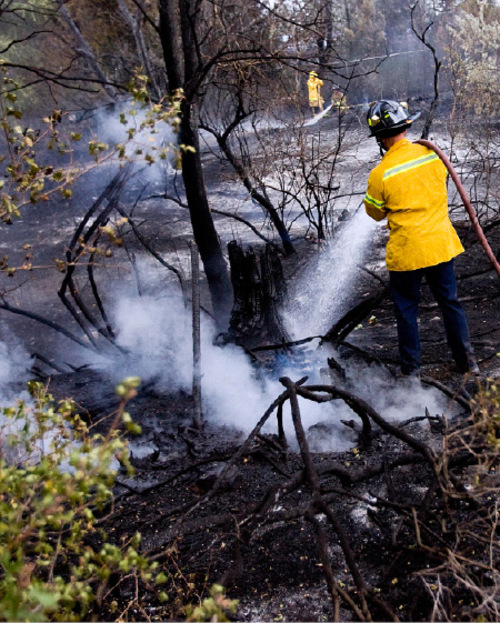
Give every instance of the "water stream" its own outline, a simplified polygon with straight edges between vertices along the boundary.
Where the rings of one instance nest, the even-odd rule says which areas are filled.
[[[292,284],[283,317],[287,330],[293,339],[300,339],[315,335],[323,335],[345,311],[351,299],[350,295],[360,273],[360,265],[364,260],[374,235],[377,223],[368,217],[361,206],[350,220],[340,226],[337,235],[318,253],[318,257],[310,261],[297,280]]]

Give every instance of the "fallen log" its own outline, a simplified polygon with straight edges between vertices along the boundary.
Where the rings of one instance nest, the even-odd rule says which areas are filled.
[[[389,292],[388,288],[384,288],[374,295],[364,300],[351,309],[340,319],[329,330],[323,337],[321,343],[328,342],[336,346],[341,342],[370,314],[389,296]]]

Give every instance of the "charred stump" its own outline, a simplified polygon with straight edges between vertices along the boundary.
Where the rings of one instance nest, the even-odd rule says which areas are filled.
[[[230,321],[229,334],[234,341],[279,342],[286,339],[286,333],[280,319],[279,310],[285,295],[286,289],[281,262],[276,248],[269,243],[259,251],[251,247],[244,249],[235,241],[228,244],[228,249],[234,300]]]

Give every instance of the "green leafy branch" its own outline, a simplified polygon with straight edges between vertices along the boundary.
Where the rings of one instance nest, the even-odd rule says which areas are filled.
[[[132,105],[129,111],[120,115],[120,121],[128,127],[127,133],[128,139],[124,142],[110,145],[93,136],[88,142],[87,147],[91,160],[85,164],[74,162],[74,145],[83,138],[81,133],[71,131],[68,137],[62,134],[61,126],[65,113],[60,110],[53,110],[51,114],[43,118],[44,127],[36,129],[22,126],[23,112],[17,105],[16,90],[20,87],[4,67],[0,64],[0,125],[5,145],[4,152],[0,156],[0,212],[0,219],[7,224],[15,217],[19,217],[22,206],[49,200],[56,192],[66,200],[72,197],[71,187],[77,179],[104,162],[113,158],[126,161],[141,159],[150,165],[158,160],[165,160],[168,153],[177,151],[177,147],[171,142],[160,145],[152,145],[152,135],[159,134],[159,126],[165,122],[176,132],[180,123],[179,115],[182,92],[172,98],[166,97],[156,104],[147,98],[146,77],[137,76],[130,88]],[[70,162],[60,166],[54,162],[50,164],[40,164],[50,153],[54,153],[53,161],[62,156]],[[145,145],[137,142],[141,133],[147,129],[149,140]],[[143,114],[139,123],[132,123],[140,110]]]
[[[2,410],[4,421],[0,443],[0,619],[15,621],[63,620],[68,621],[86,620],[95,605],[119,613],[133,606],[140,609],[138,598],[132,597],[128,603],[120,603],[113,595],[125,579],[161,585],[167,579],[156,562],[151,563],[139,552],[141,537],[137,533],[124,544],[118,545],[110,542],[106,533],[98,527],[97,515],[110,502],[116,475],[115,460],[131,471],[124,429],[135,433],[141,432],[125,409],[127,402],[135,395],[140,379],[132,377],[117,386],[119,405],[107,435],[89,433],[89,428],[79,416],[72,401],[64,400],[57,404],[41,383],[29,382],[30,401],[18,400],[14,406]]]

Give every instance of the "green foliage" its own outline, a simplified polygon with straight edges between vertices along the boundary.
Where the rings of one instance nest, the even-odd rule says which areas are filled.
[[[474,430],[477,435],[482,435],[482,445],[483,449],[480,456],[480,463],[486,471],[494,467],[498,459],[498,455],[500,448],[500,387],[497,382],[492,381],[483,385],[473,401],[475,421],[475,426]]]
[[[455,13],[453,21],[449,25],[449,41],[447,51],[448,65],[452,78],[452,86],[457,99],[457,104],[464,110],[477,114],[484,120],[491,116],[497,117],[500,101],[500,88],[498,80],[498,48],[500,44],[500,7],[485,0],[472,3],[464,3]]]
[[[151,563],[139,553],[140,535],[136,534],[128,542],[118,545],[110,543],[106,534],[98,526],[97,513],[111,501],[116,472],[112,464],[117,460],[131,472],[126,441],[120,429],[124,427],[140,433],[125,410],[126,404],[135,394],[140,379],[130,377],[117,387],[120,405],[112,425],[106,435],[92,434],[76,412],[74,404],[69,399],[56,404],[41,383],[29,382],[30,401],[19,400],[13,407],[2,409],[5,421],[0,442],[0,620],[29,621],[55,620],[74,621],[86,619],[94,607],[107,607],[119,617],[119,604],[110,597],[125,579],[141,580],[149,583],[157,578],[159,584],[165,581],[165,574],[159,574],[156,563]]]
[[[120,163],[140,160],[150,165],[159,160],[165,160],[169,153],[178,153],[179,149],[174,144],[155,141],[155,135],[160,136],[161,126],[165,124],[177,132],[182,93],[153,104],[149,98],[147,77],[139,75],[129,84],[131,96],[129,109],[120,115],[120,122],[127,127],[128,139],[123,143],[109,145],[93,136],[78,150],[85,163],[75,161],[76,145],[82,143],[83,135],[73,130],[66,137],[63,133],[63,121],[65,114],[60,110],[55,110],[43,119],[44,127],[36,129],[22,125],[24,114],[16,99],[20,86],[0,63],[0,221],[9,224],[14,218],[19,217],[24,207],[50,201],[57,197],[68,201],[73,195],[72,186],[76,180],[94,168],[113,159]],[[30,262],[20,267],[10,267],[6,256],[0,261],[0,270],[12,277],[18,269],[33,270]],[[118,240],[119,235],[113,234],[113,244]]]
[[[228,614],[235,613],[238,601],[226,598],[224,587],[214,584],[210,590],[210,597],[203,600],[199,606],[195,607],[187,607],[188,621],[229,621]]]
[[[16,91],[19,86],[10,76],[4,67],[0,66],[0,129],[3,135],[3,147],[0,159],[0,169],[2,180],[0,184],[0,219],[6,223],[10,223],[13,217],[19,217],[21,208],[25,205],[46,201],[56,192],[68,199],[71,194],[69,187],[80,173],[74,166],[41,165],[37,154],[37,148],[44,144],[44,150],[63,156],[71,153],[71,139],[66,140],[61,135],[58,126],[62,118],[62,111],[55,110],[43,120],[45,126],[42,130],[21,126],[23,114],[17,103]]]
[[[60,126],[64,114],[59,110],[54,110],[51,115],[44,118],[45,129],[22,128],[23,111],[16,105],[18,85],[0,63],[0,129],[3,133],[4,143],[4,152],[0,157],[0,217],[3,222],[10,223],[13,217],[19,217],[22,206],[49,200],[54,193],[58,193],[67,200],[73,195],[70,187],[75,180],[89,170],[89,165],[76,165],[73,161],[73,144],[82,140],[82,134],[71,131],[69,137],[63,137]],[[170,100],[153,103],[148,100],[147,78],[138,75],[130,87],[133,102],[128,114],[120,115],[120,122],[129,126],[129,142],[138,141],[141,133],[158,134],[160,123],[166,123],[176,129],[179,123],[178,115],[182,93]],[[93,137],[88,143],[88,151],[96,166],[109,158],[131,159],[126,152],[126,145],[109,145]],[[163,159],[168,151],[175,151],[175,146],[171,144],[156,146],[149,143],[135,147],[135,155],[140,154],[149,165],[158,158]],[[58,167],[55,162],[48,165],[41,165],[39,160],[46,160],[47,152],[54,152],[54,162],[58,156],[65,156],[71,163]],[[139,111],[143,113],[139,122],[131,124]],[[42,153],[40,158],[37,149]]]
[[[173,153],[177,158],[180,150],[186,148],[182,145],[178,146],[170,142],[155,144],[155,136],[159,136],[162,124],[168,124],[176,134],[180,125],[180,115],[181,103],[184,97],[181,88],[171,97],[164,97],[158,102],[153,102],[150,97],[149,90],[149,80],[147,76],[137,73],[127,87],[132,97],[132,101],[128,111],[120,113],[120,123],[126,127],[129,146],[134,148],[134,154],[149,165],[159,160],[165,160],[168,153]],[[127,152],[126,145],[116,145],[115,147],[120,157],[126,157]]]

